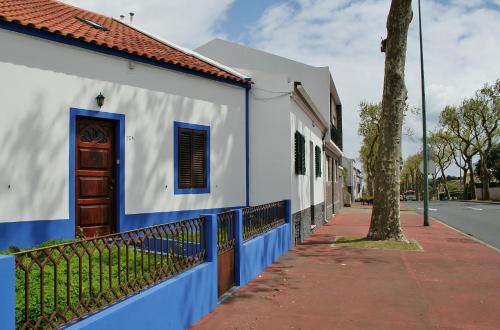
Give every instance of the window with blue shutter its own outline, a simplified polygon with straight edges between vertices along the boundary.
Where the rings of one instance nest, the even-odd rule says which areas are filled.
[[[210,137],[210,130],[208,126],[174,122],[174,179],[175,183],[174,194],[189,194],[210,193],[210,145],[209,141]]]

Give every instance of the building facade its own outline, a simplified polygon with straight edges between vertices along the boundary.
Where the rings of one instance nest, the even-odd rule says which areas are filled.
[[[315,67],[261,51],[218,39],[216,39],[196,49],[197,51],[251,77],[254,83],[249,95],[250,113],[249,111],[250,184],[249,191],[250,205],[257,205],[267,201],[291,199],[294,225],[293,234],[297,243],[309,235],[314,229],[328,221],[333,213],[337,212],[342,206],[341,197],[341,183],[338,167],[341,163],[342,151],[342,106],[328,67]]]
[[[352,203],[358,200],[362,197],[364,187],[363,178],[361,170],[356,167],[356,160],[344,157],[342,159],[342,165],[345,170],[346,176],[346,189],[349,194],[350,198],[350,202]]]
[[[0,8],[0,94],[3,101],[0,129],[0,250],[12,245],[26,247],[51,239],[71,239],[79,235],[92,236],[127,230],[195,216],[201,213],[246,205],[247,189],[246,117],[248,113],[247,100],[250,79],[222,65],[162,40],[117,20],[50,0],[46,0],[45,11],[40,11],[26,3],[22,11],[8,6]]]

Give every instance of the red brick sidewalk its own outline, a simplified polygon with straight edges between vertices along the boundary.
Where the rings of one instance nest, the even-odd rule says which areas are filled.
[[[406,236],[419,242],[425,252],[413,252],[337,249],[330,247],[335,236],[363,236],[367,233],[371,209],[354,208],[345,210],[327,225],[322,227],[307,241],[290,252],[270,267],[257,278],[197,324],[194,329],[500,329],[500,253],[473,240],[436,221],[431,221],[431,227],[421,227],[422,217],[411,211],[402,211],[402,222]]]

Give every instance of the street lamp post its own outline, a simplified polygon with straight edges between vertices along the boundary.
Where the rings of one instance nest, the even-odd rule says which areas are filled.
[[[419,22],[419,30],[420,52],[421,76],[422,107],[423,137],[423,174],[424,180],[423,184],[424,212],[424,226],[429,226],[429,212],[428,171],[428,161],[427,138],[426,108],[425,95],[425,90],[424,67],[423,50],[422,33],[421,10],[420,0],[418,0]]]

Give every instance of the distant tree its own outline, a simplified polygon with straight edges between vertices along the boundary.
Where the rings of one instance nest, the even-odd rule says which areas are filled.
[[[358,130],[358,134],[363,137],[360,153],[360,158],[365,176],[367,194],[373,196],[373,177],[375,165],[375,159],[378,151],[379,139],[379,125],[381,110],[381,104],[377,104],[362,102],[359,106],[360,122]]]
[[[384,82],[382,102],[382,109],[379,122],[379,146],[375,162],[374,181],[374,202],[369,231],[367,235],[368,239],[393,239],[401,241],[407,241],[401,229],[400,218],[400,173],[402,128],[404,113],[406,107],[407,91],[404,80],[408,29],[413,16],[411,0],[392,0],[387,20],[387,36],[382,45],[382,50],[385,54],[385,63]]]
[[[447,184],[447,180],[445,172],[448,169],[452,162],[453,155],[453,151],[448,141],[450,138],[449,133],[442,129],[430,133],[429,140],[430,148],[432,159],[437,166],[439,171],[441,175],[441,181],[443,185],[447,198],[450,199],[450,195],[449,190]]]
[[[500,181],[500,144],[496,144],[492,149],[490,152],[488,160],[489,160],[492,174],[499,183]]]
[[[440,123],[444,129],[448,134],[445,136],[449,145],[452,150],[455,164],[464,171],[463,181],[464,191],[464,198],[469,199],[475,199],[474,175],[473,166],[473,158],[478,152],[473,143],[474,135],[474,128],[472,122],[466,119],[465,112],[465,108],[463,105],[459,107],[451,106],[446,106],[440,114]],[[470,176],[469,182],[469,186],[467,190],[467,172]]]
[[[480,175],[482,186],[482,198],[486,200],[490,199],[489,189],[490,175],[488,171],[488,157],[492,148],[498,140],[500,133],[500,129],[499,125],[500,119],[500,80],[497,80],[494,84],[490,85],[486,84],[483,88],[477,91],[475,97],[468,100],[465,103],[467,109],[466,114],[468,119],[473,123],[474,127],[473,144],[480,156]]]
[[[413,190],[416,192],[416,196],[417,200],[421,200],[422,190],[422,182],[423,176],[419,168],[422,161],[422,153],[417,153],[407,157],[403,164],[403,167],[401,173],[401,180],[403,183],[404,188],[403,191],[409,190]]]
[[[500,182],[500,144],[495,144],[492,148],[487,156],[487,174],[490,181],[494,178]],[[481,170],[481,162],[479,161],[475,163],[475,170],[477,175],[480,176],[482,175]]]

